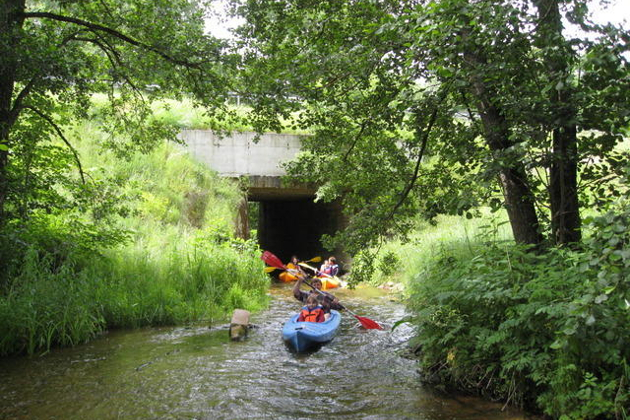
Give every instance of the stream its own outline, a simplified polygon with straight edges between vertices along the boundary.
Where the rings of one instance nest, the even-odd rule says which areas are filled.
[[[312,354],[293,354],[284,344],[281,337],[282,324],[301,306],[291,295],[291,285],[273,285],[269,292],[271,300],[268,310],[252,316],[251,321],[256,325],[244,342],[230,342],[226,325],[204,325],[150,328],[108,332],[86,344],[74,348],[56,349],[42,356],[0,359],[0,419],[416,419],[437,420],[526,419],[525,415],[517,411],[501,411],[501,405],[470,397],[443,396],[420,384],[415,361],[399,356],[413,330],[405,324],[391,331],[392,323],[405,315],[405,307],[377,289],[341,290],[334,292],[341,302],[356,313],[378,321],[386,327],[383,331],[361,329],[350,314],[345,312],[336,339]]]

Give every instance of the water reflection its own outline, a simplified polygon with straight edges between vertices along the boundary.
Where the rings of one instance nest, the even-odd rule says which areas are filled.
[[[346,306],[383,324],[387,330],[362,330],[352,316],[345,314],[337,337],[318,351],[310,354],[294,354],[285,347],[281,337],[282,324],[300,305],[291,296],[290,286],[277,286],[271,289],[272,301],[269,310],[252,318],[257,327],[244,342],[230,342],[226,328],[218,326],[173,327],[111,332],[86,345],[71,349],[56,350],[42,357],[0,360],[0,418],[23,419],[132,419],[431,419],[522,419],[522,414],[500,412],[500,406],[469,398],[446,398],[435,395],[420,385],[413,361],[397,356],[411,332],[404,325],[390,332],[391,322],[404,316],[404,307],[379,294],[344,291],[336,293]]]

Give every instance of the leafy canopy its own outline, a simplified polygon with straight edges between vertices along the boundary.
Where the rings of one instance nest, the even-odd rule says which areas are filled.
[[[128,158],[135,150],[148,151],[165,139],[177,141],[178,127],[152,117],[151,103],[157,99],[190,97],[196,105],[206,104],[209,113],[222,113],[237,56],[229,51],[226,43],[205,34],[205,18],[211,11],[211,2],[191,0],[120,1],[106,0],[91,2],[66,0],[54,1],[7,0],[0,9],[0,197],[0,227],[8,233],[0,235],[5,250],[17,249],[27,225],[46,225],[51,214],[66,220],[68,233],[88,232],[96,243],[114,243],[118,240],[108,240],[107,214],[123,211],[111,185],[95,181],[81,163],[80,157],[71,141],[71,131],[79,119],[88,119],[110,135],[103,139],[100,147],[115,150],[121,159]],[[108,104],[99,108],[98,119],[90,102],[96,93],[104,94]]]
[[[334,238],[352,253],[392,235],[404,235],[417,215],[430,218],[439,213],[474,213],[474,208],[483,204],[510,210],[526,194],[535,199],[537,219],[526,220],[535,231],[546,231],[550,218],[549,174],[552,163],[566,158],[579,163],[582,191],[588,183],[609,181],[604,168],[587,169],[594,159],[610,169],[618,160],[608,159],[615,145],[621,140],[630,115],[626,32],[620,28],[593,24],[587,20],[587,2],[567,1],[561,11],[595,37],[566,38],[540,24],[544,2],[448,1],[277,1],[253,0],[235,3],[235,11],[248,21],[240,30],[246,62],[245,75],[254,105],[253,117],[259,131],[279,129],[281,118],[294,111],[300,115],[295,124],[314,133],[305,140],[305,153],[288,167],[292,175],[320,183],[318,198],[326,201],[342,199],[350,220],[348,229]],[[578,156],[559,155],[552,147],[553,133],[564,125],[577,126],[579,134]],[[550,92],[570,93],[575,115],[566,121],[566,105]],[[550,73],[548,57],[555,53],[563,70]],[[509,191],[513,182],[522,183],[521,191]],[[514,203],[508,202],[509,195],[516,196]]]

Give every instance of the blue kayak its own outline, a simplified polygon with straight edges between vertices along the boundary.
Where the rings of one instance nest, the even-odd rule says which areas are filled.
[[[324,322],[319,323],[313,322],[297,322],[299,314],[294,315],[284,325],[282,333],[283,339],[289,346],[297,352],[302,352],[310,350],[332,340],[333,339],[340,324],[341,316],[339,312],[331,309],[331,315],[329,319]]]

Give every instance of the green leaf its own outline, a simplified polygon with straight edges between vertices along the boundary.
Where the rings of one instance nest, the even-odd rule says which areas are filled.
[[[408,316],[406,317],[405,317],[396,321],[392,326],[391,332],[392,330],[393,332],[396,328],[405,323],[412,323],[417,318],[412,316]]]

